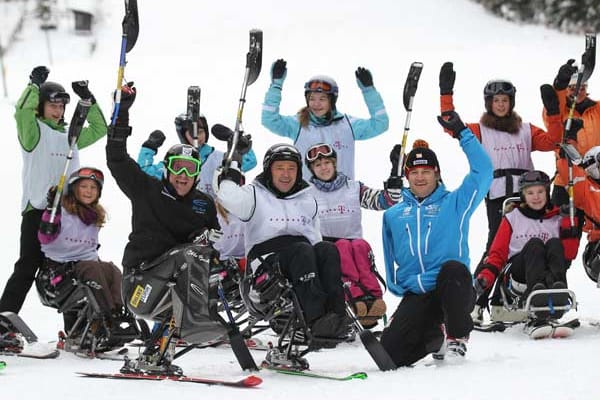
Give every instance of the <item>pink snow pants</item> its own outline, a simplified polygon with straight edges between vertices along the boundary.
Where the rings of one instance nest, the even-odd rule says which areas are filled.
[[[350,292],[353,298],[357,298],[366,294],[357,283],[358,282],[374,296],[377,298],[381,298],[383,294],[379,283],[376,276],[371,270],[371,261],[369,257],[371,250],[370,245],[363,239],[340,239],[334,242],[340,254],[342,277],[343,282],[350,282]]]

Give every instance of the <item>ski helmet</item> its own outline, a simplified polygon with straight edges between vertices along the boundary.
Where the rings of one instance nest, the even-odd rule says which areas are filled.
[[[175,119],[175,127],[178,136],[181,144],[189,144],[185,136],[185,131],[192,131],[192,122],[185,113],[183,113],[178,115]],[[208,125],[206,117],[201,113],[198,120],[198,129],[204,129],[205,133],[205,143],[207,143],[209,138],[209,132]]]
[[[313,162],[320,158],[333,158],[337,160],[337,154],[334,148],[328,144],[324,143],[318,143],[308,148],[305,157],[305,162],[309,169]]]
[[[302,177],[302,158],[300,152],[292,145],[282,143],[276,144],[270,147],[265,154],[263,161],[263,172],[268,181],[271,181],[271,166],[276,161],[292,161],[296,163],[298,167],[298,172],[297,181],[300,181]]]
[[[589,278],[595,282],[598,282],[598,278],[600,273],[600,242],[596,241],[597,242],[588,242],[585,248],[583,255],[583,263],[585,271]]]
[[[496,95],[503,94],[508,95],[510,104],[510,111],[514,110],[515,102],[516,87],[510,81],[506,80],[499,79],[495,79],[487,82],[484,88],[484,98],[486,110],[490,113],[492,112],[491,103],[492,105],[493,96]]]
[[[308,95],[313,92],[325,93],[329,96],[332,109],[335,109],[337,99],[339,90],[336,81],[332,78],[326,75],[317,75],[312,77],[306,82],[304,86],[305,92],[305,97],[308,104]]]
[[[70,174],[67,184],[68,186],[67,195],[74,195],[73,189],[75,184],[82,179],[90,179],[96,182],[98,186],[98,198],[100,198],[103,186],[104,178],[103,172],[97,168],[89,167],[82,167]]]
[[[164,162],[165,168],[163,174],[164,179],[168,181],[168,174],[173,173],[177,175],[183,173],[194,178],[194,184],[199,178],[201,163],[198,150],[191,145],[187,144],[175,144],[165,153]],[[177,160],[187,161],[192,163],[185,163],[181,165],[174,165]]]
[[[551,182],[549,176],[545,172],[538,170],[531,170],[533,171],[528,171],[520,175],[518,182],[518,188],[520,196],[522,201],[525,201],[524,196],[524,191],[527,187],[539,185],[543,185],[545,187],[547,198],[547,202],[549,205],[550,197],[550,186]]]
[[[586,152],[584,156],[580,165],[585,171],[588,176],[597,181],[600,181],[600,146],[594,146]]]
[[[39,91],[38,114],[42,118],[44,114],[44,108],[45,102],[60,103],[64,104],[66,106],[70,101],[70,96],[65,90],[63,86],[57,83],[53,82],[47,81],[40,86]]]

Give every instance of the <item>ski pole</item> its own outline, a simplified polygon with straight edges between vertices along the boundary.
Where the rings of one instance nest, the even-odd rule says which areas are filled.
[[[418,83],[423,66],[423,63],[419,62],[413,62],[409,70],[404,87],[403,94],[403,101],[405,109],[407,112],[401,146],[401,152],[397,168],[394,172],[393,176],[404,176],[404,168],[406,149],[406,144],[408,132],[410,128],[410,122],[414,98],[417,89]]]
[[[239,137],[243,134],[242,117],[245,101],[247,87],[256,81],[261,71],[262,61],[263,35],[262,30],[254,29],[249,32],[249,50],[246,57],[246,64],[244,78],[239,102],[234,133],[231,144],[226,155],[225,164],[225,169],[229,167],[236,149]]]
[[[567,144],[567,133],[571,128],[577,97],[583,83],[588,80],[592,73],[595,66],[596,38],[596,34],[586,34],[586,49],[584,54],[582,57],[582,62],[577,74],[577,79],[574,94],[574,98],[570,107],[568,117],[565,126],[563,137],[563,144]],[[575,227],[574,185],[573,174],[573,163],[570,157],[567,157],[568,171],[568,183],[567,187],[569,206],[569,218],[571,228]],[[584,57],[587,53],[588,57]]]
[[[63,172],[58,182],[53,202],[49,221],[41,223],[40,228],[43,233],[50,234],[52,233],[52,226],[56,218],[57,211],[60,203],[60,199],[64,188],[65,181],[77,142],[87,116],[89,110],[92,104],[89,100],[85,100],[81,99],[78,103],[74,113],[72,117],[68,132],[69,149],[66,160]]]
[[[200,87],[196,86],[189,86],[187,93],[187,118],[192,120],[192,132],[193,146],[199,150],[198,139],[198,120],[200,116],[200,99],[201,91]]]
[[[121,90],[126,62],[126,55],[134,46],[137,40],[139,29],[139,20],[138,15],[137,0],[124,0],[125,6],[125,15],[122,24],[122,37],[118,72],[115,98],[114,101],[113,112],[111,120],[111,125],[115,126],[120,107],[121,97]]]

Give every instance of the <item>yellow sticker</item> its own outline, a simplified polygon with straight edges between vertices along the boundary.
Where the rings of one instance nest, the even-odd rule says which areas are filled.
[[[130,305],[134,307],[135,308],[137,308],[144,292],[144,288],[140,285],[137,285],[130,299]]]

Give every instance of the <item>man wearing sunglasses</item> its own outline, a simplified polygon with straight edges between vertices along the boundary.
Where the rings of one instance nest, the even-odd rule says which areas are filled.
[[[36,272],[43,264],[44,257],[37,234],[43,212],[46,207],[46,195],[50,187],[57,185],[65,167],[69,146],[64,118],[65,110],[71,98],[63,86],[57,83],[46,81],[50,71],[46,66],[38,66],[33,69],[29,77],[29,83],[16,105],[15,117],[17,124],[17,133],[23,156],[23,171],[22,180],[23,190],[21,204],[22,215],[19,259],[0,299],[0,312],[5,311],[19,312],[35,277]],[[107,125],[100,109],[89,89],[86,81],[72,82],[75,93],[83,99],[92,100],[92,105],[87,116],[88,125],[82,129],[73,153],[67,174],[71,173],[79,168],[79,155],[78,150],[90,146],[106,134]]]
[[[217,253],[206,243],[193,243],[198,235],[212,229],[219,229],[214,201],[209,196],[195,189],[201,168],[198,152],[194,147],[186,144],[178,144],[171,147],[164,157],[165,168],[161,181],[147,175],[127,153],[126,140],[131,133],[128,110],[135,98],[135,89],[124,86],[116,126],[110,126],[106,149],[108,166],[119,187],[132,203],[132,230],[123,255],[123,296],[126,304],[131,311],[140,317],[160,321],[178,306],[184,311],[173,316],[181,338],[193,343],[216,339],[224,333],[223,326],[211,318],[209,313],[208,282],[210,263]],[[157,314],[160,299],[169,294],[169,282],[176,282],[163,313]]]
[[[265,96],[262,112],[262,124],[275,134],[292,139],[296,148],[304,155],[309,147],[317,143],[327,143],[333,146],[338,153],[338,170],[345,174],[351,179],[355,179],[355,141],[371,139],[387,131],[389,124],[389,119],[382,98],[374,86],[372,74],[368,69],[359,66],[355,73],[357,83],[361,91],[369,112],[370,118],[364,119],[353,117],[338,111],[336,105],[339,91],[337,83],[330,76],[318,75],[311,78],[304,84],[304,94],[305,106],[294,116],[282,116],[279,109],[283,84],[287,74],[286,60],[280,59],[274,62],[271,68],[271,84]],[[304,176],[310,176],[310,172],[305,165],[303,171]]]

